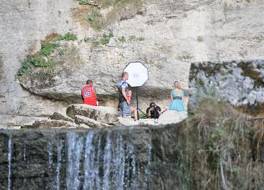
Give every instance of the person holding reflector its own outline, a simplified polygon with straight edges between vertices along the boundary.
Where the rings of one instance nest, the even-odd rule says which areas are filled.
[[[148,71],[145,65],[142,63],[138,61],[134,61],[136,62],[130,62],[126,67],[124,70],[124,72],[128,73],[129,77],[127,81],[127,82],[131,87],[135,88],[136,92],[136,100],[137,104],[136,113],[138,119],[139,117],[138,111],[140,110],[139,107],[138,95],[137,91],[138,87],[143,86],[146,82],[148,79]]]
[[[127,72],[123,72],[122,75],[122,80],[117,83],[117,87],[119,92],[119,106],[120,115],[123,117],[131,117],[131,113],[133,113],[135,120],[137,120],[137,113],[135,108],[131,107],[131,104],[132,92],[129,88],[127,81],[129,77],[128,73]]]

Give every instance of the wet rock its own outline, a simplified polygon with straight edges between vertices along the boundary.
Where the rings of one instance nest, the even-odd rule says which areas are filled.
[[[92,119],[90,118],[78,115],[76,115],[75,118],[75,123],[79,124],[82,125],[80,124],[85,124],[87,126],[91,128],[104,128],[111,127],[111,125],[106,124]]]
[[[98,107],[81,104],[75,104],[70,106],[69,106],[66,111],[67,115],[72,118],[75,119],[76,114],[77,115],[86,117],[99,122],[107,124],[112,124],[118,121],[117,116],[118,118],[118,114],[117,112],[114,108],[108,107],[104,107],[98,106]]]
[[[49,119],[45,120],[36,121],[31,125],[26,126],[22,126],[22,128],[76,128],[79,126],[75,124],[75,123],[67,121],[61,120],[52,120]]]

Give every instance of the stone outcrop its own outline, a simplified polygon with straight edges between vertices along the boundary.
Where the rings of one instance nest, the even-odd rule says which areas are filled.
[[[190,79],[190,84],[191,92],[193,95],[191,99],[191,105],[195,105],[199,99],[207,95],[226,100],[234,106],[240,108],[246,112],[250,112],[254,114],[263,114],[264,96],[264,60],[253,60],[251,61],[243,61],[221,62],[220,63],[208,62],[193,64],[191,68]]]
[[[113,127],[119,125],[117,112],[114,108],[108,107],[96,106],[98,107],[81,104],[73,104],[68,107],[66,111],[67,115],[55,112],[47,119],[38,120],[31,124],[26,125],[22,125],[22,128],[39,128],[43,129],[48,128],[104,128]]]
[[[63,113],[54,112],[49,118],[53,120],[62,120],[66,121],[73,122],[74,120],[66,115],[62,114]]]
[[[112,126],[108,124],[100,122],[90,118],[78,115],[75,115],[75,123],[80,124],[78,125],[85,124],[87,126],[89,126],[91,128],[102,128],[113,127],[113,124]]]
[[[48,128],[77,128],[78,126],[78,125],[72,122],[61,120],[50,120],[49,119],[45,120],[35,121],[32,125],[24,126],[21,128],[39,128],[43,129]]]
[[[115,108],[108,107],[96,106],[98,107],[81,104],[75,104],[70,106],[69,106],[66,111],[67,115],[72,118],[75,119],[75,116],[78,115],[86,117],[94,120],[100,122],[107,124],[112,124],[118,121],[117,116],[118,118],[118,114]]]

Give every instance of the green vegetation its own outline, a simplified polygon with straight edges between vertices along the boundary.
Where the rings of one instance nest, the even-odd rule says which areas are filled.
[[[179,178],[180,187],[183,189],[238,189],[242,190],[253,189],[262,189],[264,184],[264,175],[263,171],[264,167],[263,161],[264,161],[263,151],[264,141],[264,119],[260,120],[249,118],[235,111],[232,106],[224,102],[218,101],[216,97],[208,96],[206,98],[200,99],[199,104],[191,113],[191,117],[186,121],[185,126],[181,128],[180,134],[178,139],[179,145],[177,155],[178,155],[177,162],[178,167],[177,174]]]
[[[32,55],[28,55],[26,59],[22,61],[22,65],[17,74],[18,78],[28,73],[34,68],[47,68],[52,67],[55,63],[52,57],[52,54],[60,47],[58,43],[56,42],[61,41],[68,41],[77,40],[77,36],[73,34],[69,33],[67,33],[64,35],[52,34],[48,35],[44,41],[42,41],[41,45],[41,49],[36,53]]]
[[[58,41],[74,41],[78,39],[76,35],[71,33],[66,33],[65,35],[61,36],[59,36]]]
[[[91,2],[91,0],[76,0],[78,1],[80,5],[89,5]]]
[[[114,37],[112,32],[111,31],[108,33],[104,33],[101,37],[97,38],[85,38],[84,41],[86,42],[88,42],[93,43],[91,44],[95,47],[102,45],[104,46],[106,45],[110,42],[111,38],[113,38]]]

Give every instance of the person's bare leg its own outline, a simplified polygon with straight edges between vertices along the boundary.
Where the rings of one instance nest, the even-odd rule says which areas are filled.
[[[136,108],[131,107],[133,108],[131,108],[131,112],[134,116],[134,119],[137,120],[138,120],[137,112]]]

